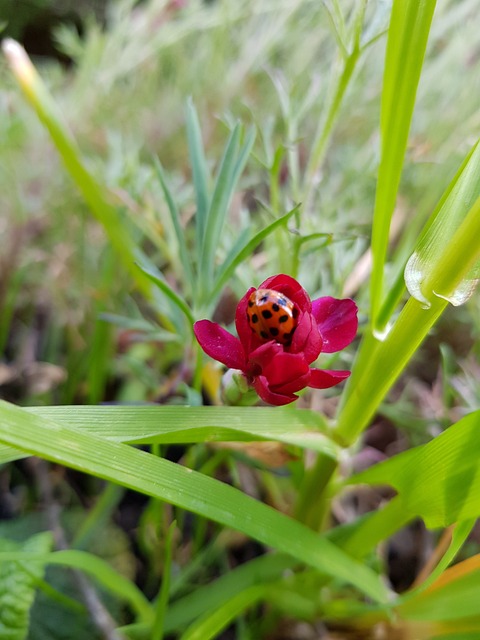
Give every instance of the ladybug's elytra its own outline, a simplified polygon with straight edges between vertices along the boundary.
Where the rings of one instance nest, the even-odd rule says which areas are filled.
[[[299,313],[298,309],[292,301],[280,292],[270,289],[259,289],[252,292],[248,300],[247,311],[247,316],[248,322],[251,328],[257,336],[264,340],[272,340],[288,346],[296,329]]]

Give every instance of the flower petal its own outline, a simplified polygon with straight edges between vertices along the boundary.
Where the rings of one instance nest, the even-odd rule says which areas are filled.
[[[312,313],[318,325],[318,328],[323,339],[322,351],[326,353],[330,353],[339,351],[349,345],[355,337],[358,327],[357,306],[353,300],[349,299],[336,299],[332,297],[323,297],[313,301],[312,306]]]
[[[313,368],[309,370],[311,371],[310,380],[308,386],[312,388],[320,389],[324,389],[332,387],[338,384],[350,376],[351,371],[345,370],[341,371],[327,370],[322,370]]]
[[[237,369],[244,371],[246,366],[246,362],[244,352],[240,341],[224,329],[219,325],[208,320],[201,320],[194,323],[194,333],[200,345],[207,355],[219,361],[230,368]]]
[[[262,376],[258,376],[255,380],[253,385],[259,397],[267,403],[277,406],[282,406],[291,403],[299,398],[295,395],[291,394],[289,395],[285,395],[273,392],[269,388],[267,380]]]
[[[282,293],[298,306],[300,311],[309,312],[311,311],[311,299],[303,287],[293,278],[285,274],[279,274],[268,278],[258,287],[260,288],[273,289]]]
[[[317,324],[312,314],[308,313],[304,313],[299,316],[298,324],[293,335],[292,341],[289,347],[287,347],[287,351],[291,353],[302,353],[307,363],[309,364],[316,360],[322,350],[323,341],[318,329]]]
[[[280,387],[300,379],[309,379],[309,368],[302,354],[280,353],[271,360],[262,369],[262,376],[266,378],[270,387],[278,391]],[[305,387],[307,384],[300,384],[295,392]]]

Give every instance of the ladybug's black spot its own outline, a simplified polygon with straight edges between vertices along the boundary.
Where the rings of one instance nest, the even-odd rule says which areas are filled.
[[[269,336],[267,332],[262,330],[260,333],[261,337],[268,340]]]
[[[281,323],[285,323],[289,318],[289,317],[286,313],[278,318],[278,322]]]
[[[283,339],[286,343],[290,341],[291,341],[292,335],[293,332],[288,332],[283,335]]]
[[[293,311],[292,312],[293,318],[296,319],[298,317],[299,313],[298,309],[296,308],[298,307],[294,307]]]
[[[261,312],[264,319],[269,319],[271,318],[273,314],[268,310],[264,310]]]
[[[280,306],[276,303],[273,303],[272,308],[275,312],[278,312],[280,310]]]
[[[257,315],[258,314],[253,314],[251,317],[251,321],[254,325],[255,324],[257,323],[259,319]]]
[[[270,334],[274,337],[278,336],[279,332],[278,328],[274,327],[270,328]]]
[[[248,305],[249,307],[253,307],[254,306],[254,302],[251,300],[249,300]]]

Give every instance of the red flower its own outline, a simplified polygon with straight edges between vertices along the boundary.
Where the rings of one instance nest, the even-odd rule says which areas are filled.
[[[356,335],[358,325],[356,304],[352,300],[323,297],[312,302],[307,293],[296,280],[284,274],[268,277],[258,289],[271,289],[284,295],[293,303],[298,311],[296,328],[288,345],[260,338],[250,327],[247,316],[248,300],[255,288],[250,288],[238,304],[235,321],[238,339],[219,325],[208,320],[200,320],[194,324],[195,335],[205,353],[230,368],[240,370],[248,382],[265,402],[278,406],[290,403],[298,399],[297,392],[306,387],[321,389],[334,386],[350,376],[350,371],[319,370],[308,366],[317,359],[321,352],[328,353],[337,352],[350,344]]]

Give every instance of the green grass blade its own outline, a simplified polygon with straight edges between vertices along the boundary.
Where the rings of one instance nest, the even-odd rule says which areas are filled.
[[[177,629],[183,627],[202,615],[207,610],[213,610],[220,607],[240,592],[251,588],[260,582],[269,582],[280,579],[285,572],[293,568],[294,562],[291,557],[284,554],[275,553],[256,558],[231,570],[213,582],[201,587],[172,603],[168,609],[165,626],[165,632],[172,632]]]
[[[180,640],[210,640],[218,637],[218,634],[230,623],[249,607],[268,596],[268,586],[255,585],[239,593],[213,612],[209,612],[206,616],[197,621],[183,633]]]
[[[186,107],[186,118],[188,145],[192,174],[196,197],[196,212],[195,216],[196,224],[196,233],[198,260],[200,261],[201,249],[207,223],[207,216],[209,208],[209,182],[210,178],[207,169],[207,163],[205,158],[200,126],[197,113],[192,100],[188,99]]]
[[[24,49],[13,40],[7,39],[3,42],[3,49],[14,74],[28,101],[34,109],[38,117],[49,133],[68,171],[94,215],[103,226],[119,260],[131,275],[139,288],[147,298],[151,298],[151,288],[147,279],[135,268],[135,259],[136,249],[126,228],[121,222],[116,207],[111,203],[109,194],[86,167],[76,143],[63,120],[52,97],[31,63]]]
[[[172,194],[167,183],[163,168],[158,158],[155,156],[153,160],[156,173],[163,191],[174,229],[177,242],[180,259],[190,290],[194,291],[193,271],[185,239],[185,234],[183,229],[179,212]]]
[[[379,330],[378,317],[383,298],[384,271],[388,248],[390,224],[395,204],[415,101],[416,94],[435,5],[435,0],[394,0],[388,35],[381,108],[381,157],[378,172],[372,231],[371,317],[373,329]]]
[[[353,560],[325,538],[279,512],[255,500],[230,486],[202,474],[126,445],[109,441],[40,417],[5,402],[0,402],[0,441],[24,451],[116,483],[188,510],[214,521],[237,530],[273,548],[284,552],[329,576],[352,584],[376,601],[385,601],[388,591],[372,570]]]
[[[270,235],[274,231],[280,227],[284,226],[288,221],[299,209],[299,204],[286,214],[282,216],[267,226],[252,237],[243,243],[243,246],[235,247],[235,251],[228,254],[224,262],[220,267],[212,292],[212,298],[215,299],[234,272],[238,265],[248,258],[264,239]]]
[[[174,542],[173,538],[176,528],[176,523],[174,520],[169,527],[165,541],[165,552],[163,562],[162,581],[155,608],[155,617],[152,628],[151,640],[162,640],[164,636],[164,624],[167,611],[170,589],[170,585],[172,566],[172,551]]]

